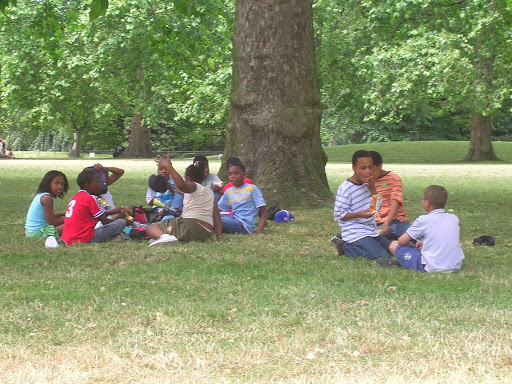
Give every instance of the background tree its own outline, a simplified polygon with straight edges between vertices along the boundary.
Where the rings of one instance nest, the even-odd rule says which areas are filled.
[[[342,116],[345,121],[376,122],[391,127],[401,122],[411,127],[424,125],[429,129],[435,128],[431,121],[448,124],[444,129],[434,131],[441,137],[450,127],[467,126],[471,133],[471,142],[467,160],[495,159],[491,141],[491,116],[498,114],[511,94],[509,75],[511,69],[510,8],[505,1],[486,2],[481,0],[451,1],[439,0],[421,1],[405,0],[403,1],[319,2],[317,8],[321,21],[319,30],[321,71],[324,87],[324,102],[332,109],[331,119]],[[460,123],[466,118],[468,123]]]

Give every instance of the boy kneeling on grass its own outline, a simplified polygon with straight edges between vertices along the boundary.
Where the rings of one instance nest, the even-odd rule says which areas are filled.
[[[390,244],[390,250],[398,260],[394,261],[387,259],[378,259],[377,263],[382,267],[400,264],[403,268],[423,272],[452,272],[460,270],[464,256],[459,239],[459,220],[456,215],[445,212],[444,208],[448,197],[446,189],[436,185],[430,185],[424,192],[422,199],[423,208],[429,213],[417,218],[404,234]],[[415,247],[410,241],[416,240]]]
[[[373,160],[370,153],[364,150],[357,150],[352,157],[352,169],[354,174],[340,185],[337,192],[334,210],[334,220],[339,222],[341,229],[341,239],[336,244],[339,254],[344,254],[349,257],[357,258],[362,257],[369,259],[388,258],[390,255],[388,249],[390,241],[376,232],[376,226],[375,213],[370,208],[372,200],[372,195],[377,195],[373,173]]]

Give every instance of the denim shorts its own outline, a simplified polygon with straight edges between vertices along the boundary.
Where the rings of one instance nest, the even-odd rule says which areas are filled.
[[[413,246],[405,245],[397,245],[395,249],[395,256],[397,260],[401,265],[405,269],[409,269],[421,272],[425,272],[425,265],[421,261],[421,250]]]

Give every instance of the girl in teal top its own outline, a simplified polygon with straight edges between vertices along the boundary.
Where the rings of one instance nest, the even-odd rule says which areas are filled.
[[[63,198],[65,194],[68,190],[69,186],[66,176],[62,172],[55,170],[51,170],[45,174],[38,188],[37,193],[32,202],[29,208],[25,225],[26,233],[26,237],[37,238],[46,238],[50,236],[60,237],[64,224],[64,216],[65,212],[58,213],[54,213],[55,197]]]

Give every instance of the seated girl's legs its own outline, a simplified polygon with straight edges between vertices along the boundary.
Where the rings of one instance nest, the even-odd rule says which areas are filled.
[[[126,226],[126,221],[123,219],[118,219],[114,221],[105,225],[99,227],[94,230],[95,233],[91,243],[98,243],[110,241],[113,237],[119,233],[123,232],[123,231]]]
[[[390,254],[388,250],[389,245],[390,241],[383,236],[379,236],[375,237],[368,236],[351,243],[344,242],[343,246],[345,255],[351,257],[357,258],[362,257],[373,260],[379,258],[389,258]]]
[[[44,224],[39,230],[35,231],[27,231],[26,233],[26,237],[29,238],[47,239],[50,236],[54,236],[58,238],[62,232],[62,228],[60,232],[59,232],[57,227],[48,224]]]
[[[161,227],[159,224],[160,223],[153,223],[146,228],[146,235],[151,238],[154,239],[158,239],[162,234],[167,233]]]
[[[221,215],[222,224],[223,230],[224,233],[239,234],[248,234],[247,230],[244,227],[240,221],[234,216],[225,215]]]

